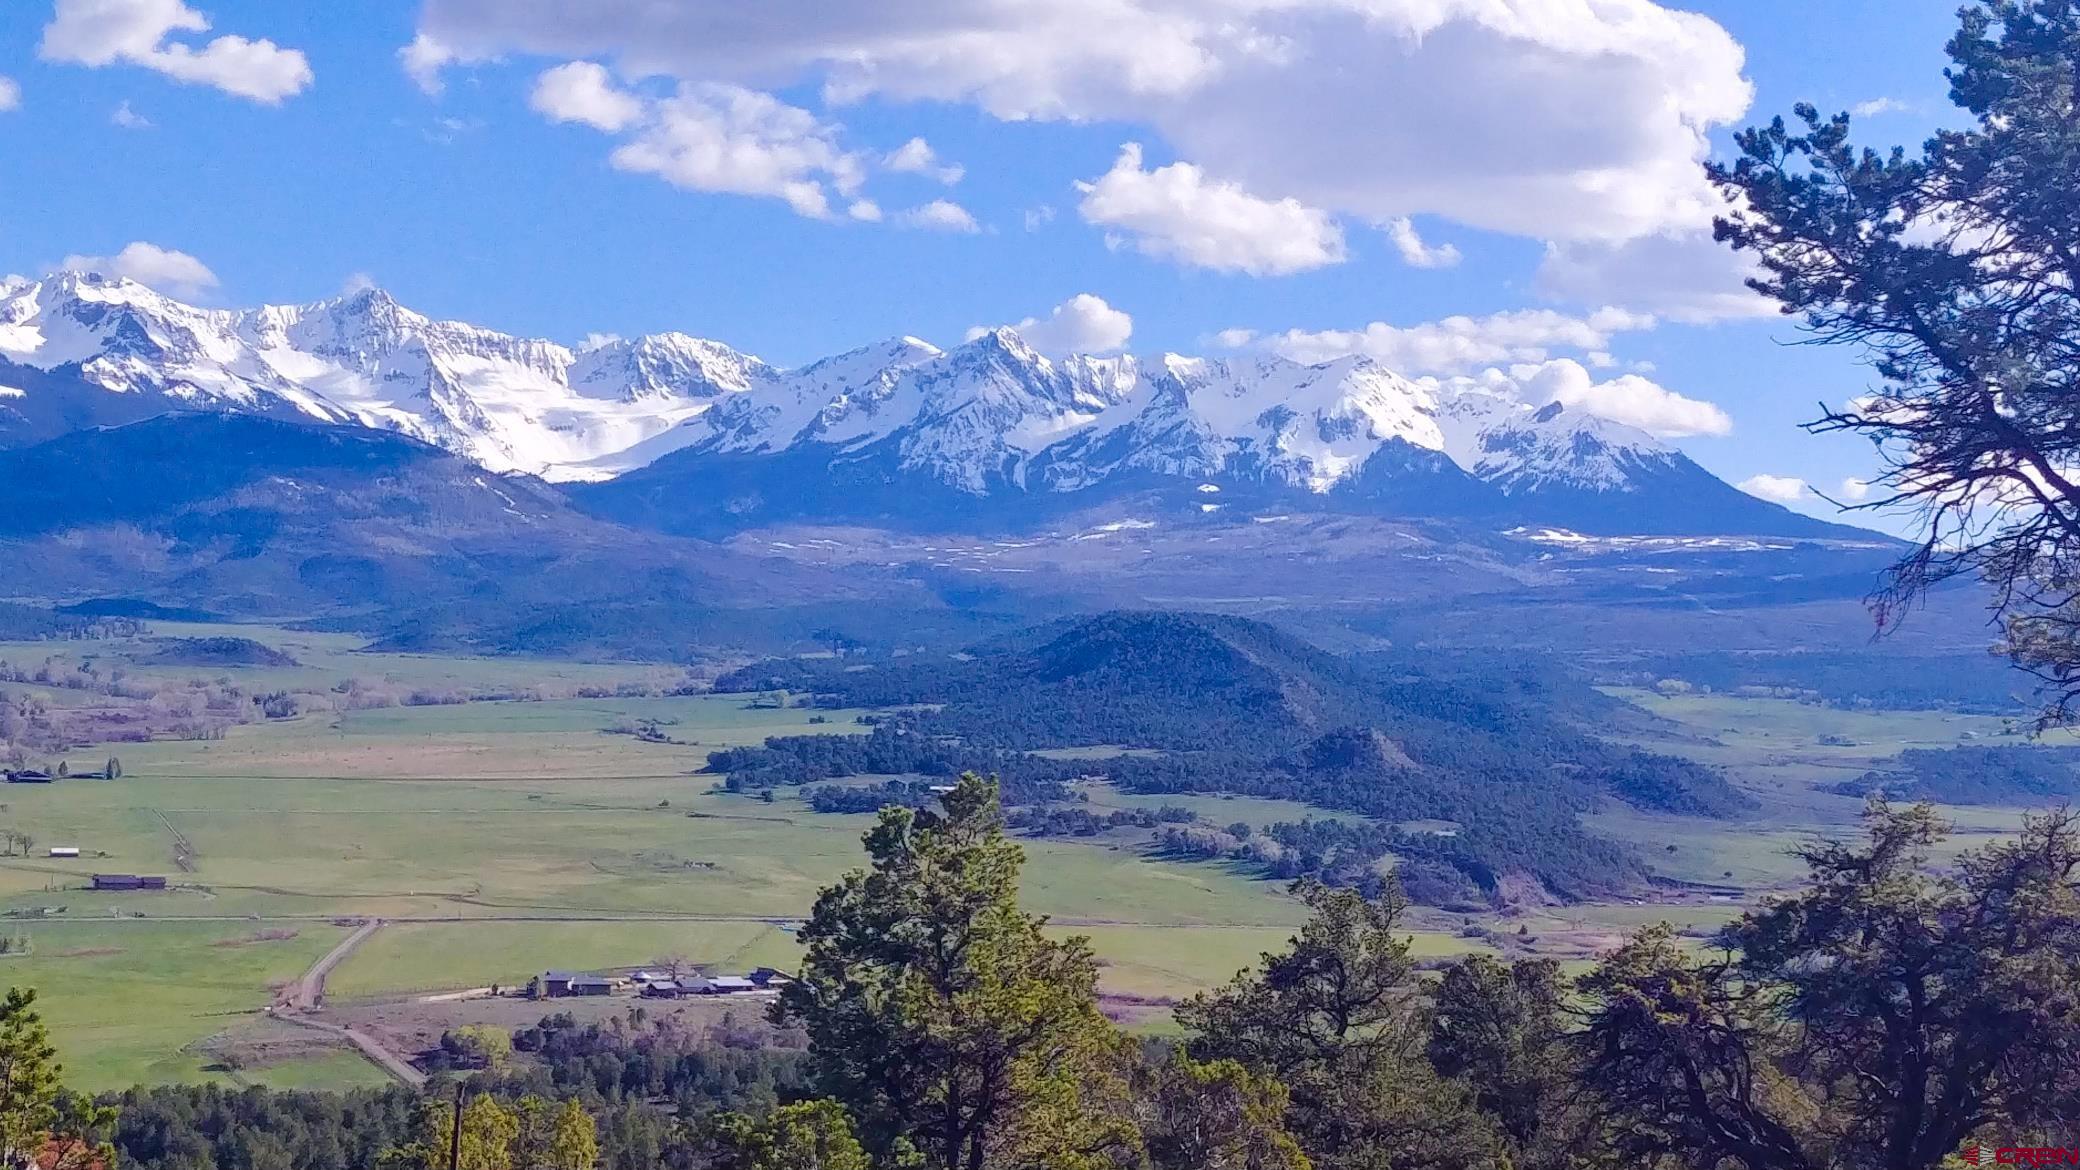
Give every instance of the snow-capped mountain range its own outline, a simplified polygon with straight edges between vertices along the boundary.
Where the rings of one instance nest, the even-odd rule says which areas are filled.
[[[1529,404],[1470,384],[1408,379],[1364,357],[1307,366],[1275,357],[1045,357],[1003,328],[947,350],[901,337],[790,370],[685,333],[657,334],[579,349],[422,316],[375,289],[312,304],[235,310],[194,307],[127,280],[70,272],[0,287],[0,442],[20,444],[89,425],[129,421],[174,409],[223,409],[398,431],[462,455],[493,471],[528,473],[559,481],[605,481],[650,465],[653,484],[670,468],[784,466],[790,477],[849,467],[981,498],[1079,492],[1109,484],[1174,480],[1211,490],[1239,482],[1325,498],[1415,461],[1475,482],[1507,499],[1634,499],[1675,481],[1801,520],[1731,490],[1653,436],[1573,408]]]

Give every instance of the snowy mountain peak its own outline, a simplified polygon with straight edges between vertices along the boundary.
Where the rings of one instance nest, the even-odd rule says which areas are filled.
[[[617,339],[578,354],[570,366],[568,380],[573,391],[583,396],[633,403],[647,399],[711,399],[726,393],[743,392],[771,373],[761,360],[738,352],[723,344],[677,332],[666,332],[632,339]]]
[[[918,478],[965,494],[1078,491],[1123,476],[1225,477],[1323,495],[1354,483],[1383,450],[1389,470],[1424,452],[1504,491],[1632,492],[1682,458],[1645,434],[1556,403],[1538,407],[1479,384],[1408,379],[1364,356],[1306,365],[1271,356],[1043,356],[1012,328],[989,329],[947,350],[904,335],[787,370],[714,341],[674,331],[608,341],[580,349],[419,314],[377,288],[307,304],[232,310],[193,307],[122,278],[70,272],[0,287],[0,362],[50,375],[0,413],[0,442],[175,409],[229,409],[402,431],[491,467],[567,479],[607,479],[680,451],[679,458],[788,456]]]

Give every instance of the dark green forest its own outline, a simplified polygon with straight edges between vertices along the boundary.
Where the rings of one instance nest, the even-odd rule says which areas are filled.
[[[1392,822],[1439,818],[1459,825],[1455,836],[1382,830],[1334,841],[1304,826],[1287,826],[1267,874],[1360,882],[1387,851],[1420,858],[1443,880],[1417,886],[1426,900],[1434,889],[1493,891],[1500,873],[1525,870],[1562,896],[1581,896],[1640,882],[1646,867],[1624,847],[1582,831],[1576,818],[1612,798],[1645,809],[1709,816],[1733,816],[1752,804],[1718,774],[1693,762],[1609,742],[1587,728],[1643,724],[1648,717],[1555,670],[1518,667],[1487,687],[1473,664],[1415,663],[1396,656],[1337,657],[1263,623],[1228,617],[1160,612],[1111,614],[1057,623],[976,646],[960,656],[864,661],[846,658],[777,660],[737,670],[717,683],[722,690],[800,692],[829,707],[885,707],[905,710],[860,736],[775,738],[762,747],[717,753],[711,764],[735,790],[863,776],[951,777],[969,769],[998,775],[1010,806],[1048,812],[1074,795],[1065,785],[1081,775],[1100,775],[1125,792],[1148,794],[1227,793],[1288,799]],[[897,780],[868,789],[812,787],[811,805],[825,811],[865,812],[887,802],[915,804],[929,797],[931,784]],[[1077,744],[1154,750],[1099,760],[1057,761],[1030,752]],[[1264,851],[1204,836],[1171,841],[1181,852],[1257,859]]]

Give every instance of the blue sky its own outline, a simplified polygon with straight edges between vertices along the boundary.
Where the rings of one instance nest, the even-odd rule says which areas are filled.
[[[1864,106],[1869,139],[1913,143],[1955,115],[1944,96],[1942,44],[1956,20],[1948,0],[1713,0],[1686,16],[1644,0],[1305,0],[1288,10],[1247,0],[906,0],[839,12],[818,0],[647,5],[632,0],[307,4],[230,0],[14,0],[0,10],[0,198],[0,271],[36,275],[74,257],[113,258],[138,241],[189,260],[127,254],[146,282],[216,305],[319,299],[371,279],[421,311],[563,340],[681,328],[790,365],[898,333],[951,345],[971,326],[1019,322],[1089,294],[1041,331],[1062,347],[1373,353],[1423,376],[1515,378],[1529,395],[1561,394],[1660,430],[1719,475],[1787,495],[1796,479],[1830,492],[1870,467],[1858,443],[1805,436],[1796,423],[1864,389],[1870,376],[1844,354],[1791,345],[1796,331],[1742,304],[1727,261],[1699,237],[1695,150],[1727,151],[1731,129],[1811,99],[1828,110]],[[1808,493],[1794,507],[1832,512]]]

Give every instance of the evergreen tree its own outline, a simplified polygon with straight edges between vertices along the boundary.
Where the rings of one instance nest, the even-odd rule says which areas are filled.
[[[1234,1060],[1198,1062],[1182,1051],[1174,1051],[1165,1062],[1145,1068],[1135,1090],[1148,1159],[1154,1170],[1309,1170],[1309,1162],[1284,1122],[1290,1094],[1278,1081],[1252,1073]]]
[[[468,1100],[461,1112],[458,1170],[526,1170],[514,1165],[514,1150],[521,1131],[518,1116],[492,1096],[482,1093]],[[379,1160],[380,1170],[447,1170],[456,1115],[452,1103],[432,1100],[421,1107],[414,1142],[385,1151]]]
[[[1463,1086],[1437,1076],[1423,1056],[1425,1032],[1409,938],[1399,927],[1408,902],[1391,881],[1378,899],[1304,879],[1293,888],[1314,914],[1283,954],[1266,954],[1258,971],[1241,973],[1227,987],[1192,998],[1176,1011],[1195,1059],[1232,1059],[1257,1075],[1281,1081],[1292,1094],[1286,1122],[1313,1165],[1326,1170],[1370,1170],[1375,1167],[1502,1168],[1509,1165],[1504,1141],[1492,1122],[1474,1106]]]
[[[39,1148],[58,1119],[61,1068],[35,1004],[36,994],[32,988],[10,988],[0,1003],[0,1159],[12,1166]]]
[[[552,1133],[542,1170],[593,1170],[600,1157],[596,1121],[574,1100],[566,1100],[556,1111]]]
[[[1474,954],[1449,968],[1428,990],[1431,1004],[1427,1054],[1437,1073],[1468,1083],[1478,1106],[1501,1122],[1519,1165],[1565,1165],[1569,1157],[1582,1154],[1593,1136],[1595,1110],[1581,1110],[1574,1089],[1577,1079],[1573,1052],[1566,1039],[1571,1026],[1566,1009],[1568,984],[1554,960],[1538,959],[1506,963],[1490,955]]]
[[[536,1095],[522,1097],[511,1109],[514,1126],[510,1157],[513,1170],[592,1170],[598,1160],[597,1128],[593,1119],[575,1099],[567,1099],[560,1106]]]
[[[1131,1156],[1137,1139],[1126,1113],[1127,1042],[1096,1009],[1096,964],[1086,940],[1046,938],[1045,919],[1020,912],[1016,898],[1022,850],[1006,836],[996,786],[969,773],[942,799],[943,811],[887,807],[864,839],[871,864],[823,890],[801,935],[806,955],[801,977],[782,991],[775,1018],[807,1030],[814,1066],[827,1094],[850,1109],[869,1153],[888,1158],[908,1144],[931,1170],[1100,1166]]]
[[[1839,1166],[1913,1170],[1938,1166],[1974,1137],[2004,1143],[2055,1142],[2080,1114],[2080,829],[2066,811],[2028,820],[2020,837],[1965,854],[1952,877],[1929,873],[1929,850],[1948,830],[1925,805],[1900,812],[1877,802],[1870,810],[1865,844],[1822,843],[1804,850],[1811,887],[1746,915],[1724,933],[1725,953],[1703,959],[1689,954],[1666,927],[1643,932],[1582,982],[1591,1002],[1583,1043],[1585,1081],[1622,1121],[1622,1148],[1635,1156],[1736,1161],[1752,1170],[1811,1170]]]
[[[705,1127],[706,1150],[712,1170],[869,1170],[871,1163],[855,1135],[849,1114],[841,1104],[824,1098],[780,1107],[763,1118],[754,1119],[738,1113],[721,1114]]]
[[[1709,170],[1736,208],[1717,224],[1717,237],[1756,257],[1762,274],[1750,284],[1802,319],[1817,341],[1851,347],[1869,359],[1880,379],[1876,390],[1824,415],[1812,428],[1868,437],[1887,468],[1862,508],[1916,508],[1924,521],[1918,547],[1900,563],[1879,607],[1881,620],[1897,620],[1921,591],[1960,573],[1990,577],[2015,657],[2054,685],[2052,718],[2070,716],[2080,695],[2080,495],[2080,436],[2072,408],[2080,386],[2080,166],[2080,9],[2070,0],[1990,0],[1961,8],[1958,32],[1948,43],[1950,98],[1970,119],[1964,129],[1940,131],[1916,154],[1856,147],[1848,113],[1826,118],[1811,104],[1737,136],[1740,158]]]

